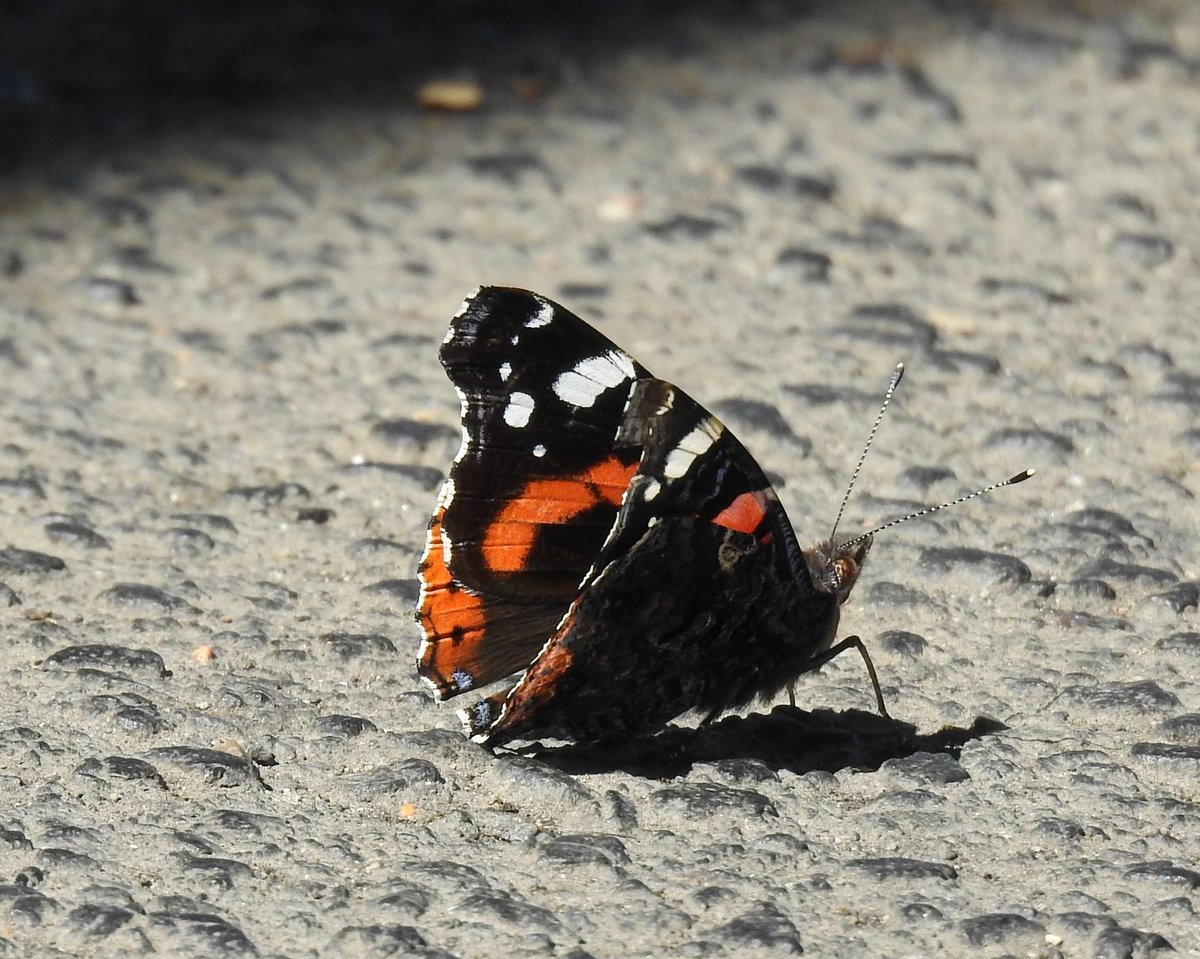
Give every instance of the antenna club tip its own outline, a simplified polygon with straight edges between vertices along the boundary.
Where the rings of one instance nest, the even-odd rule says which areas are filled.
[[[1022,482],[1036,475],[1036,470],[1032,468],[1027,468],[1010,479],[1008,483],[1013,484]]]
[[[901,361],[896,364],[894,371],[898,374],[902,373],[905,369],[905,365],[903,361]]]

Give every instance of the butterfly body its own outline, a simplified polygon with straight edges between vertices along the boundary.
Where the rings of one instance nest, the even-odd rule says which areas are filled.
[[[846,548],[827,543],[802,551],[774,490],[755,461],[729,430],[682,390],[656,377],[582,320],[537,293],[485,286],[468,298],[452,323],[439,355],[462,400],[463,443],[438,500],[420,567],[421,589],[418,617],[425,633],[417,668],[438,697],[449,698],[520,672],[514,686],[478,701],[463,712],[469,734],[484,745],[549,736],[590,742],[651,733],[690,709],[712,716],[774,695],[817,666],[835,638],[841,605],[849,595],[870,545],[869,538]]]

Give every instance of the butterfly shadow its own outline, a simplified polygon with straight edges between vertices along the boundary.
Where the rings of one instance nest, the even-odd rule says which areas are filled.
[[[618,771],[653,779],[668,779],[688,774],[696,764],[720,764],[733,778],[753,778],[756,763],[775,771],[786,770],[798,774],[849,769],[874,771],[890,760],[898,760],[918,754],[945,754],[957,759],[966,743],[1008,728],[994,719],[978,717],[970,727],[948,726],[929,734],[917,734],[915,726],[865,711],[804,710],[779,705],[769,713],[730,717],[710,726],[693,729],[672,726],[652,737],[632,741],[528,747],[520,752],[568,774],[591,774]]]

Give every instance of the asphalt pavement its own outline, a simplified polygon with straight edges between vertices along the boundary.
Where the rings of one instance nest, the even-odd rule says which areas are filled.
[[[1200,7],[1190,2],[493,3],[83,4],[15,4],[0,31],[0,623],[0,956],[525,957],[1131,957],[1200,955],[1200,507]],[[438,488],[459,445],[458,400],[435,356],[450,316],[480,283],[528,287],[560,301],[721,416],[770,474],[804,544],[825,538],[895,362],[908,372],[865,464],[838,533],[848,535],[1034,466],[1032,481],[879,534],[841,623],[870,648],[896,727],[878,716],[862,661],[851,653],[800,681],[796,704],[762,703],[695,733],[695,715],[650,740],[599,748],[552,742],[491,755],[462,736],[452,703],[436,704],[416,675],[415,569]]]

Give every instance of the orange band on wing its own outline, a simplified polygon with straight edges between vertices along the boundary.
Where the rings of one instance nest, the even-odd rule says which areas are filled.
[[[439,509],[431,520],[426,550],[419,566],[422,583],[422,594],[418,617],[427,637],[419,665],[419,672],[434,685],[442,698],[459,691],[458,683],[437,662],[441,655],[453,653],[455,664],[473,674],[479,670],[478,652],[484,636],[485,618],[484,600],[456,585],[445,562],[442,529],[443,509]],[[447,649],[441,645],[446,639],[451,644]]]
[[[766,516],[767,497],[763,491],[754,491],[741,494],[711,519],[712,523],[740,532],[751,534],[757,530]]]
[[[502,510],[488,527],[482,546],[484,558],[490,569],[499,572],[517,572],[523,569],[535,543],[539,527],[563,523],[596,506],[607,504],[617,508],[638,464],[625,464],[614,456],[584,471],[564,479],[541,479],[532,481]]]

